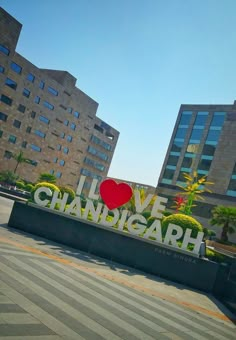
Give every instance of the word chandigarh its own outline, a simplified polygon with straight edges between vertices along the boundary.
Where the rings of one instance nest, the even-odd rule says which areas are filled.
[[[67,202],[68,198],[68,193],[64,193],[63,198],[59,198],[60,192],[56,191],[53,193],[48,187],[39,187],[34,194],[34,199],[35,203],[43,207],[48,207],[55,210],[56,203],[60,211],[88,221],[88,215],[93,222],[105,226],[112,227],[116,226],[116,230],[123,231],[125,225],[130,233],[137,236],[141,235],[146,239],[152,238],[156,242],[179,249],[186,250],[195,254],[199,254],[200,248],[204,233],[199,231],[196,238],[191,237],[192,229],[186,229],[185,233],[180,226],[170,223],[163,241],[163,237],[160,218],[164,217],[162,213],[165,209],[163,203],[167,203],[167,198],[148,194],[144,201],[141,201],[140,190],[133,190],[127,183],[117,183],[111,179],[107,179],[102,182],[99,189],[100,195],[96,194],[97,180],[93,179],[86,202],[85,209],[82,209],[80,194],[81,196],[84,186],[86,176],[81,176],[77,189],[75,198],[68,206]],[[147,227],[147,219],[140,214],[147,208],[152,200],[152,204],[151,217],[156,218],[148,229]],[[128,202],[133,196],[136,213],[132,214],[129,210],[125,209],[119,211],[118,208]],[[98,200],[101,197],[105,204],[98,202],[94,206],[94,200]],[[189,243],[193,245],[191,252],[188,248]],[[176,242],[181,239],[183,240],[181,246]]]

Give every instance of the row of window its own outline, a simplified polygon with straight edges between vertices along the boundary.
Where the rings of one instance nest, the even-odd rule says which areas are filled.
[[[101,159],[105,161],[108,161],[108,156],[104,153],[96,149],[91,146],[88,146],[88,147],[87,151],[92,154]]]
[[[103,171],[105,170],[105,166],[87,157],[85,157],[84,162],[84,163],[89,165],[99,170],[99,171]]]
[[[91,177],[98,180],[99,181],[103,180],[102,179],[102,177],[94,173],[87,169],[83,168],[81,170],[81,174],[86,176]]]
[[[97,137],[93,135],[91,137],[91,141],[96,144],[99,145],[105,149],[110,151],[112,150],[112,146],[109,144],[103,141]]]
[[[11,70],[18,74],[21,74],[22,72],[22,67],[16,63],[12,61],[10,65]],[[4,45],[0,44],[0,52],[8,56],[10,54],[10,50],[6,47]],[[55,96],[59,96],[59,92],[51,86],[48,86],[47,89],[49,93]],[[35,79],[35,76],[31,73],[29,73],[26,78],[29,81],[33,83],[34,83]],[[43,90],[45,87],[45,82],[41,80],[39,84],[39,88]],[[76,118],[79,118],[80,114],[78,111],[74,111],[74,113],[73,113]],[[68,112],[72,114],[73,110],[73,108],[69,107],[67,108],[65,108]],[[14,86],[15,88],[13,89],[16,89],[17,85],[15,81],[11,80],[13,88]],[[0,73],[4,73],[4,67],[0,65]],[[37,103],[37,99],[39,104],[40,99],[36,98],[35,99]],[[48,108],[51,109],[51,103]],[[28,91],[29,91],[28,98],[30,94],[30,93],[29,89]]]
[[[63,160],[58,161],[58,158],[56,157],[54,157],[53,160],[54,163],[58,163],[60,166],[64,166],[65,165],[65,161]]]

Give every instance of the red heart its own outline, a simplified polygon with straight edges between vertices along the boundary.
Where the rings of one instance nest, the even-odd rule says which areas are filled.
[[[110,210],[112,210],[116,208],[121,206],[129,201],[133,194],[132,189],[128,184],[124,183],[117,183],[113,180],[112,179],[108,179],[103,181],[100,185],[100,193],[101,197],[109,209]]]

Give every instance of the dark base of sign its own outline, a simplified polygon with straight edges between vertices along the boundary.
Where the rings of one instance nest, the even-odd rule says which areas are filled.
[[[222,288],[222,275],[227,277],[227,267],[207,260],[195,257],[164,247],[153,241],[144,240],[129,234],[118,231],[110,227],[106,227],[68,216],[62,213],[33,205],[29,205],[21,202],[15,202],[11,214],[8,225],[13,227],[80,250],[138,269],[142,271],[175,281],[206,292],[213,292],[220,294]]]

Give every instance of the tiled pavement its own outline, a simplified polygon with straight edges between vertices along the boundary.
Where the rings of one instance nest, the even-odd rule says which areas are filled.
[[[236,328],[232,322],[200,313],[194,310],[167,300],[139,291],[116,281],[111,281],[91,271],[85,271],[77,267],[70,266],[62,261],[57,261],[52,258],[16,247],[12,244],[0,242],[0,340],[48,340],[71,339],[125,339],[129,340],[136,339],[148,340],[153,339],[236,339]]]

